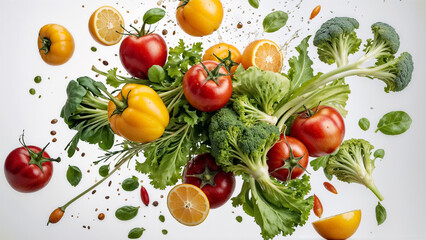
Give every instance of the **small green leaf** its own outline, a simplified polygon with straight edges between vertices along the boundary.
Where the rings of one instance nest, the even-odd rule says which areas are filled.
[[[122,186],[123,190],[128,191],[132,191],[138,188],[139,186],[138,178],[134,176],[130,177],[132,178],[128,178],[123,181]]]
[[[375,209],[376,215],[377,224],[380,225],[385,222],[386,218],[387,218],[387,214],[386,209],[382,206],[380,202],[378,202],[378,204]]]
[[[403,133],[409,129],[411,125],[412,121],[411,117],[405,112],[403,111],[394,111],[386,114],[381,118],[377,126],[377,128],[376,132],[379,131],[387,135],[398,135]]]
[[[286,25],[286,23],[288,19],[288,14],[282,11],[276,11],[271,13],[266,16],[263,22],[263,27],[265,32],[271,33],[277,31]]]
[[[241,216],[237,216],[236,219],[237,222],[241,223],[243,219]]]
[[[161,222],[165,222],[165,216],[164,215],[160,215],[159,218],[159,219]]]
[[[69,165],[66,175],[68,182],[74,187],[78,185],[81,180],[82,176],[82,172],[81,171],[77,166],[73,166]]]
[[[129,239],[136,239],[140,238],[145,230],[142,226],[141,228],[136,227],[129,231],[128,236]]]
[[[124,206],[116,210],[115,215],[119,220],[125,221],[133,219],[138,213],[138,211],[140,207],[128,206]]]
[[[252,7],[257,9],[259,6],[259,0],[248,0],[249,3]]]
[[[156,83],[160,83],[165,80],[166,76],[166,74],[164,70],[161,66],[157,65],[153,65],[153,66],[149,68],[148,73],[148,77],[151,82]]]
[[[367,131],[370,127],[370,121],[366,118],[361,118],[358,123],[359,126],[362,130]]]
[[[374,156],[375,158],[379,158],[383,159],[385,155],[385,153],[384,149],[378,149],[374,152]]]
[[[103,177],[107,176],[109,173],[109,169],[110,171],[109,163],[108,165],[104,165],[99,168],[99,175]]]
[[[165,10],[161,8],[152,8],[145,13],[143,17],[143,22],[146,24],[154,24],[161,20],[165,15]]]

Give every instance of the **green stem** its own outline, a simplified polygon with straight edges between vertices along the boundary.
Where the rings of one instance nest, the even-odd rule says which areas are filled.
[[[367,185],[367,186],[376,196],[381,202],[382,200],[383,202],[384,198],[381,193],[380,193],[378,189],[374,183],[375,182],[370,182],[372,183]]]
[[[43,45],[42,48],[39,49],[39,51],[44,51],[44,54],[47,55],[50,50],[51,45],[51,41],[50,39],[45,37],[46,38],[42,38],[40,34],[39,33],[39,37],[41,40]]]

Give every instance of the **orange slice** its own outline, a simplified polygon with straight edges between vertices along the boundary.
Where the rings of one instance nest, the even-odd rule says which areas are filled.
[[[348,212],[344,213],[330,217],[319,220],[312,223],[316,231],[324,238],[330,240],[339,240],[346,239],[352,236],[356,231],[360,223],[361,219],[361,210],[355,210]]]
[[[203,222],[206,218],[209,212],[210,207],[208,199],[204,193],[201,189],[193,185],[189,184],[181,184],[175,186],[169,193],[167,199],[167,205],[170,212],[173,217],[179,222],[185,225],[190,226],[194,226],[199,224]]]
[[[92,36],[95,40],[101,44],[109,46],[116,44],[122,39],[122,34],[116,32],[122,32],[121,26],[124,26],[124,22],[123,18],[119,12],[115,8],[108,6],[103,6],[96,10],[91,16],[89,20],[89,30]]]
[[[279,46],[274,42],[266,39],[257,40],[249,44],[245,49],[243,53],[242,60],[243,65],[246,69],[251,66],[256,66],[263,70],[277,72],[281,72],[283,64],[283,55],[281,50]]]

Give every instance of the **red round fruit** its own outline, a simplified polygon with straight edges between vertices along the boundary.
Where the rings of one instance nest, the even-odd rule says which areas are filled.
[[[183,89],[185,97],[190,104],[192,106],[200,111],[209,112],[218,110],[227,104],[232,94],[233,87],[232,86],[232,81],[226,68],[215,61],[208,60],[193,66],[188,70],[184,76],[183,83]]]
[[[24,146],[15,149],[7,156],[4,167],[5,176],[9,184],[17,191],[27,193],[37,191],[47,185],[51,178],[53,171],[53,164],[49,161],[59,161],[59,159],[50,159],[50,156],[41,148],[34,146]]]
[[[165,41],[160,35],[153,33],[139,37],[132,35],[126,37],[122,42],[120,46],[119,53],[120,59],[124,68],[125,68],[128,73],[134,77],[143,79],[147,78],[149,68],[154,65],[158,65],[163,67],[166,62],[167,58],[167,46]]]
[[[234,190],[235,186],[235,179],[234,175],[230,172],[225,172],[216,164],[213,156],[209,153],[205,153],[197,156],[193,160],[189,161],[184,171],[183,179],[185,183],[191,184],[201,188],[201,189],[206,195],[208,199],[210,204],[210,208],[216,208],[221,206],[230,199]]]
[[[290,135],[298,139],[304,143],[312,157],[318,157],[330,154],[336,151],[340,146],[344,138],[345,132],[345,126],[343,118],[339,112],[334,108],[327,106],[319,106],[318,108],[306,111],[299,115],[294,121],[290,130]]]
[[[284,181],[288,180],[288,175],[291,170],[291,179],[294,179],[302,175],[308,164],[309,160],[309,153],[307,149],[303,143],[297,139],[289,136],[285,136],[281,133],[280,139],[269,151],[267,154],[267,162],[269,169],[270,175],[274,177],[279,180]]]

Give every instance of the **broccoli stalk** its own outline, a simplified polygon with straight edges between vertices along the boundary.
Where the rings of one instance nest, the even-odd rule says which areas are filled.
[[[313,201],[312,197],[304,198],[310,190],[309,177],[305,176],[301,179],[292,180],[285,183],[280,182],[270,177],[268,170],[267,159],[267,154],[270,148],[278,141],[280,133],[277,127],[263,122],[258,122],[249,127],[239,120],[238,115],[230,109],[226,108],[222,108],[212,117],[209,129],[209,137],[211,144],[211,151],[217,162],[220,165],[227,171],[232,171],[234,174],[243,176],[244,181],[243,188],[240,195],[233,199],[234,206],[242,205],[244,210],[250,215],[254,217],[257,224],[261,227],[262,235],[264,239],[270,239],[280,234],[285,235],[289,235],[294,231],[296,227],[305,223],[313,206]]]
[[[372,173],[375,167],[375,161],[370,158],[371,153],[374,148],[368,141],[361,139],[351,139],[343,142],[337,153],[329,157],[327,163],[325,170],[326,170],[328,174],[336,176],[341,181],[349,183],[356,183],[364,185],[372,191],[381,202],[384,199],[375,184],[372,177]]]

